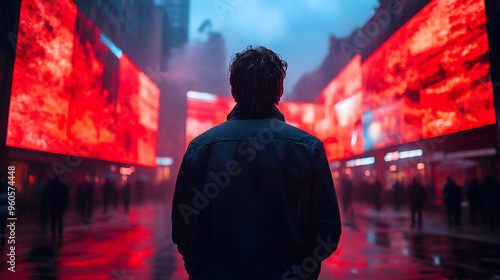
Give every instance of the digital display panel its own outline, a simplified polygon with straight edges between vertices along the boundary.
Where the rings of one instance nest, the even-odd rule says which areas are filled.
[[[116,158],[114,145],[116,141],[116,107],[118,91],[118,71],[120,60],[100,39],[101,32],[82,12],[78,11],[77,16],[75,34],[75,42],[73,52],[73,69],[72,94],[69,107],[68,136],[68,145],[72,147],[81,146],[90,147],[89,156],[109,160]]]
[[[46,1],[42,0],[23,0],[21,6],[20,20],[11,96],[6,144],[10,146],[36,150],[146,166],[154,166],[156,155],[156,140],[158,129],[159,90],[137,66],[124,54],[69,0]]]
[[[285,118],[286,123],[301,129],[311,134],[315,133],[314,132],[315,118],[316,104],[312,103],[308,103],[292,102],[284,101],[286,102],[280,102],[278,108]]]
[[[152,81],[124,54],[120,58],[118,96],[116,112],[116,120],[117,119],[115,148],[117,151],[117,156],[126,159],[127,162],[145,162],[152,163],[156,161],[156,155],[158,124],[159,100],[160,91]]]
[[[304,103],[282,102],[279,107],[287,122],[316,136],[324,142],[327,155],[330,161],[346,158],[372,150],[439,136],[496,123],[491,80],[484,0],[434,0],[429,3],[367,58],[363,62],[360,55],[355,56],[319,95],[316,104]],[[188,100],[187,142],[216,124],[224,122],[234,103],[231,98],[213,97],[198,104],[195,100]]]
[[[187,94],[187,108],[186,131],[186,148],[194,138],[213,127],[226,121],[228,115],[236,104],[232,97],[226,97],[208,93],[189,91]],[[278,108],[285,118],[286,122],[307,132],[312,133],[314,128],[314,123],[316,104],[310,103],[286,102],[280,102]]]
[[[187,108],[186,131],[186,148],[194,138],[213,127],[226,121],[228,115],[236,104],[233,98],[220,96],[214,94],[191,91],[187,93]]]
[[[66,153],[68,126],[68,110],[71,97],[72,77],[72,59],[77,8],[71,0],[63,1],[26,0],[21,3],[21,10],[15,62],[12,83],[6,145],[55,153]]]
[[[363,126],[365,134],[365,149],[370,150],[434,137],[496,123],[490,72],[486,26],[485,3],[481,0],[435,0],[430,3],[395,33],[362,64],[363,88]]]
[[[319,107],[316,113],[316,123],[314,129],[314,134],[323,141],[328,159],[332,160],[344,158],[363,153],[362,107],[362,96],[361,55],[356,55],[346,66],[327,86],[321,93],[318,100]]]
[[[490,73],[489,50],[485,10],[485,2],[481,0],[469,1],[448,0],[435,2],[424,10],[424,14],[430,14],[432,18],[439,18],[441,14],[450,15],[442,20],[442,25],[438,29],[435,23],[429,20],[421,23],[425,26],[426,31],[419,31],[414,40],[418,40],[425,32],[432,33],[433,37],[417,49],[422,56],[428,55],[429,59],[420,63],[418,69],[421,73],[422,88],[420,95],[422,109],[423,129],[423,138],[429,138],[488,125],[496,123],[492,87]]]

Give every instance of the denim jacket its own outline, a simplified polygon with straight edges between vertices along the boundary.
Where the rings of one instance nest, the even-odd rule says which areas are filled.
[[[341,224],[337,199],[329,166],[323,144],[319,139],[299,129],[285,123],[284,117],[274,105],[251,111],[243,110],[236,105],[225,122],[200,135],[191,142],[185,154],[178,174],[173,201],[172,216],[173,241],[184,258],[186,269],[192,279],[317,279],[322,261],[335,252],[341,233]]]

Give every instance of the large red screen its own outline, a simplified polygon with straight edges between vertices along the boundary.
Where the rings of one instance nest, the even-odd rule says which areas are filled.
[[[488,51],[488,41],[486,27],[485,5],[483,0],[435,0],[430,3],[392,36],[362,64],[363,88],[363,124],[365,135],[365,149],[369,150],[438,136],[496,123],[495,118]]]
[[[11,146],[57,153],[65,153],[67,144],[67,114],[71,97],[72,71],[72,58],[77,7],[72,1],[56,1],[49,3],[42,0],[22,1],[21,12],[17,42],[17,48],[14,68],[6,144]]]
[[[156,155],[156,139],[158,125],[159,89],[80,11],[71,0],[23,0],[21,9],[17,49],[14,69],[6,144],[10,146],[37,150],[154,167]]]
[[[314,134],[324,142],[325,148],[327,155],[330,160],[349,157],[364,152],[363,145],[362,112],[362,88],[361,65],[361,57],[357,54],[348,64],[327,86],[321,93],[318,99],[319,106],[316,115],[316,123],[314,127]]]
[[[287,123],[303,130],[309,133],[313,134],[314,130],[315,118],[316,104],[312,103],[306,103],[292,102],[286,101],[284,102],[280,102],[278,108],[284,116]]]
[[[362,63],[358,54],[327,86],[319,95],[314,134],[324,141],[329,160],[341,159],[372,150],[434,137],[488,125],[496,123],[491,80],[486,27],[485,5],[483,0],[433,0],[396,32]]]
[[[434,0],[420,11],[363,62],[360,55],[355,56],[347,65],[325,88],[320,94],[316,104],[282,102],[279,107],[288,122],[318,137],[324,142],[329,161],[350,157],[367,151],[439,136],[496,123],[490,71],[486,25],[485,5],[483,0]],[[216,124],[222,123],[232,106],[232,99],[217,98],[212,104],[198,104],[193,100],[188,100],[188,110],[187,141]]]
[[[229,97],[225,97],[207,93],[189,91],[187,95],[187,108],[186,131],[186,148],[192,140],[199,135],[211,128],[226,121],[227,116],[231,111],[235,104],[234,99]]]
[[[186,148],[194,138],[211,128],[226,121],[228,115],[231,111],[236,103],[232,97],[225,97],[212,94],[190,91],[187,95],[187,108],[186,131]],[[286,122],[312,134],[314,127],[315,113],[316,105],[312,103],[280,102],[279,109],[284,115]]]

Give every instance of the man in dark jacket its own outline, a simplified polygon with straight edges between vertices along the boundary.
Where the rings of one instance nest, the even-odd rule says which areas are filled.
[[[283,82],[287,65],[277,54],[263,47],[248,47],[245,51],[235,54],[230,65],[230,82],[233,96],[237,104],[228,116],[228,121],[205,132],[191,142],[184,156],[177,179],[172,212],[173,239],[184,259],[186,269],[192,279],[317,279],[322,262],[336,250],[341,233],[341,223],[335,190],[323,143],[315,137],[285,123],[283,116],[276,107],[283,92]]]

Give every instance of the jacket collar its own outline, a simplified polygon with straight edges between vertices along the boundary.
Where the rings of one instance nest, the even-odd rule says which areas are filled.
[[[235,120],[258,119],[276,119],[285,122],[284,116],[279,110],[276,106],[272,105],[273,106],[266,106],[248,110],[240,107],[241,106],[235,105],[234,107],[227,117],[227,120]]]

